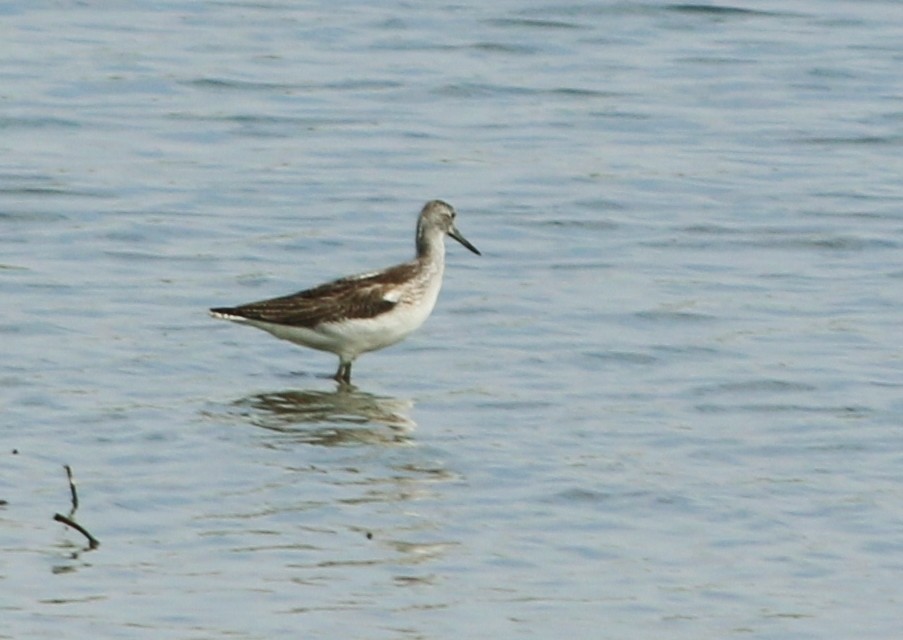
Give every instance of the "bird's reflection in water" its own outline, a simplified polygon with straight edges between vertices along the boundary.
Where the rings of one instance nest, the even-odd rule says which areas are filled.
[[[342,386],[335,391],[303,390],[291,390],[259,394],[239,400],[235,404],[254,425],[285,435],[293,441],[322,446],[347,446],[361,444],[403,444],[409,442],[408,435],[416,425],[408,416],[414,401],[379,396],[361,391],[353,387]]]

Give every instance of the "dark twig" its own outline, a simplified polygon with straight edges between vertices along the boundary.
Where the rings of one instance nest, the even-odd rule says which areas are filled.
[[[82,526],[70,518],[56,512],[53,519],[75,529],[86,537],[88,541],[90,549],[95,549],[100,545],[99,541],[95,538]]]
[[[99,541],[95,538],[82,526],[73,519],[79,504],[77,492],[73,473],[71,468],[68,464],[63,466],[66,472],[70,490],[71,502],[71,510],[68,517],[58,513],[54,515],[54,520],[62,523],[76,530],[82,534],[87,538],[89,545],[89,549],[96,549],[99,545]]]
[[[78,499],[75,482],[71,468],[69,465],[63,465],[66,472],[69,484],[72,508],[70,516],[74,514],[78,507]]]

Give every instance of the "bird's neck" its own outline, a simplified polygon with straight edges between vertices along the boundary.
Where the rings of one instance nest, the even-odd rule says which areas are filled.
[[[430,233],[425,231],[422,227],[418,226],[416,241],[416,254],[418,260],[436,262],[440,264],[444,263],[445,247],[442,234],[434,232]]]

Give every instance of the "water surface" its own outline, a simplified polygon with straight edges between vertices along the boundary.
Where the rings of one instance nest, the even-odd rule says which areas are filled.
[[[511,0],[494,4],[136,3],[121,8],[10,3],[3,10],[0,127],[0,390],[0,556],[2,638],[460,638],[464,637],[895,638],[900,629],[903,509],[903,356],[898,335],[903,303],[902,16],[896,2],[538,3]],[[353,391],[340,392],[328,378],[335,360],[205,316],[207,308],[273,296],[409,258],[417,209],[431,197],[454,203],[462,232],[484,253],[480,258],[451,243],[444,290],[430,322],[403,344],[358,360]],[[81,502],[75,516],[102,544],[90,552],[82,535],[51,520],[71,507],[63,463],[74,468]]]

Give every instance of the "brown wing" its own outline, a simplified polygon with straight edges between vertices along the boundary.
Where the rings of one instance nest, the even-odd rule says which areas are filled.
[[[371,318],[391,310],[398,302],[385,299],[385,295],[393,288],[412,276],[416,267],[415,263],[405,263],[380,272],[344,278],[289,295],[251,303],[232,308],[218,308],[210,310],[216,313],[291,326],[314,327],[322,323],[334,322],[349,318]]]

